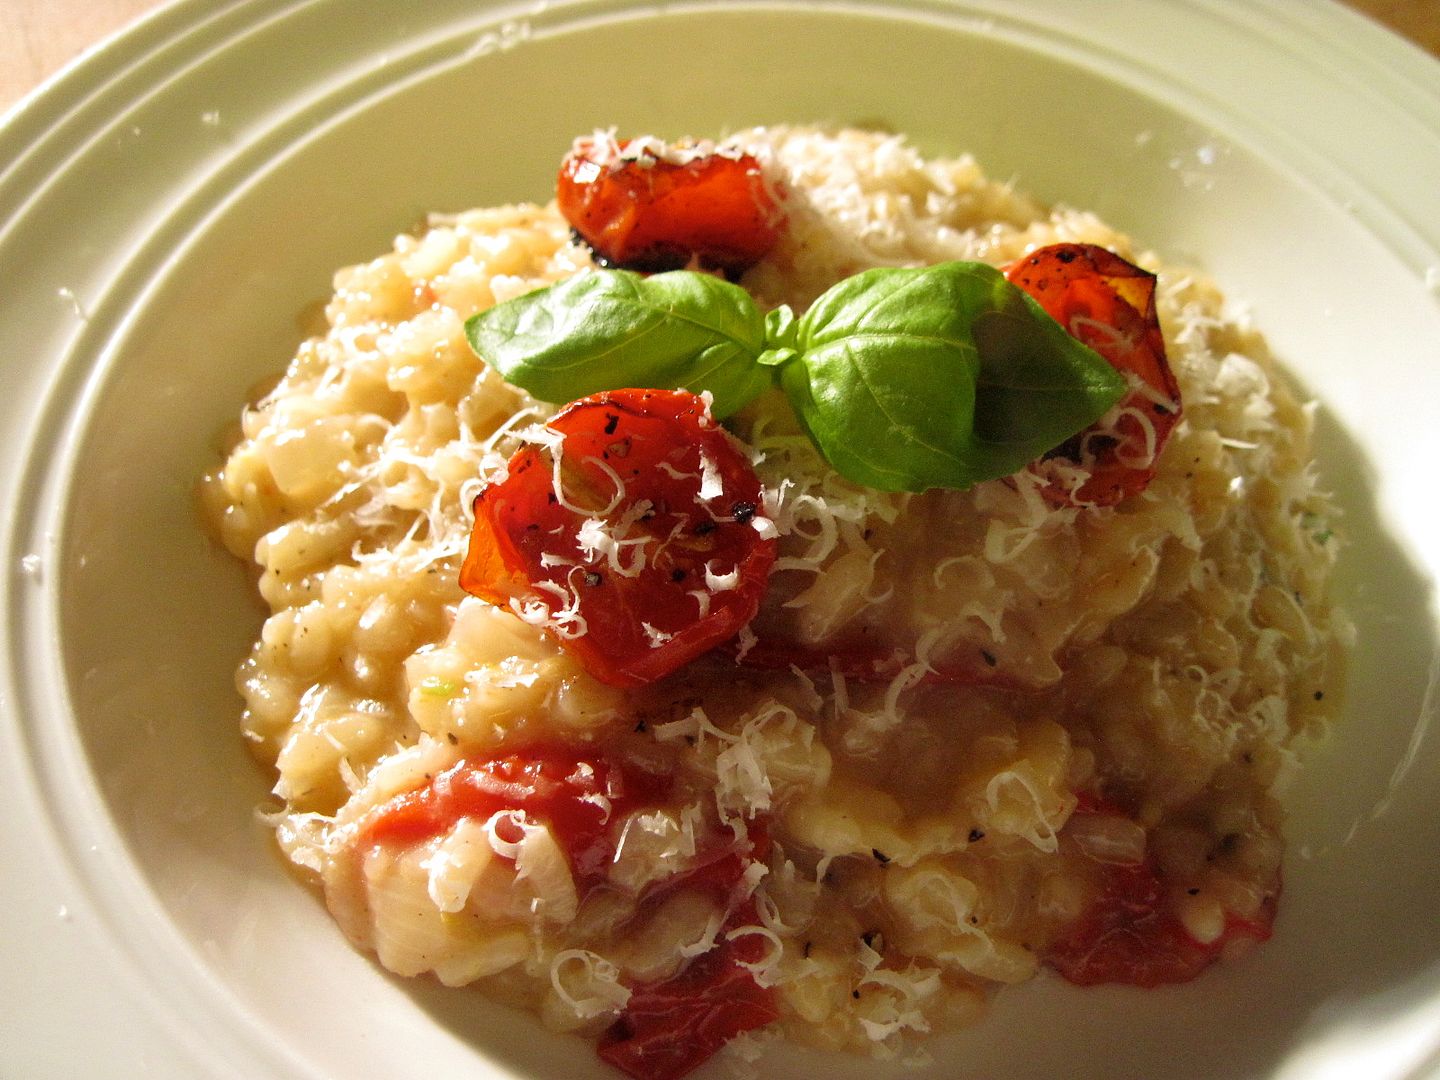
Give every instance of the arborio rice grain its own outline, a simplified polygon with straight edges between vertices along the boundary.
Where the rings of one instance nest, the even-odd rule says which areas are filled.
[[[1167,267],[1085,211],[1046,208],[985,177],[970,159],[924,161],[899,137],[772,127],[735,136],[789,193],[785,236],[741,281],[762,303],[803,307],[834,282],[868,267],[969,259],[1001,264],[1053,241],[1094,242],[1159,273],[1159,315],[1186,409],[1147,491],[1110,509],[1051,508],[1026,474],[960,491],[884,494],[842,480],[817,455],[780,397],[761,397],[729,425],[754,450],[782,537],[769,597],[757,622],[811,643],[863,625],[917,649],[920,661],[878,685],[823,672],[738,668],[731,654],[701,661],[654,686],[623,691],[598,683],[542,630],[459,590],[471,499],[514,449],[513,433],[555,411],[505,383],[466,346],[467,316],[593,265],[552,205],[505,207],[439,217],[381,257],[337,274],[325,333],[304,343],[276,386],[243,413],[240,441],[202,486],[205,517],[234,555],[254,562],[270,615],[238,675],[245,737],[276,777],[271,821],[284,854],[313,873],[344,933],[398,974],[433,976],[536,1009],[549,1027],[595,1036],[622,1015],[635,988],[673,975],[724,936],[714,896],[682,887],[643,902],[647,886],[693,866],[708,837],[768,824],[769,854],[747,870],[753,981],[771,990],[785,1036],[818,1047],[891,1054],[910,1038],[972,1021],[993,987],[1034,977],[1135,866],[1155,868],[1166,905],[1192,943],[1234,951],[1269,933],[1282,853],[1277,791],[1292,763],[1291,743],[1319,726],[1335,701],[1340,623],[1326,603],[1334,512],[1311,466],[1311,409],[1294,398],[1259,336],[1202,275]],[[666,801],[610,822],[621,841],[605,887],[582,890],[543,823],[462,818],[439,835],[411,844],[361,844],[355,829],[369,811],[463,760],[554,743],[598,746],[676,777]],[[981,651],[1007,685],[952,686],[924,680],[924,647]]]

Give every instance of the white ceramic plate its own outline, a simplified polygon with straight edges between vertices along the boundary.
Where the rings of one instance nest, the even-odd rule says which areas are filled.
[[[1275,939],[1254,958],[1166,991],[1078,990],[1046,978],[1004,996],[983,1028],[936,1042],[932,1068],[895,1075],[1124,1080],[1440,1076],[1440,748],[1427,728],[1435,718],[1440,400],[1440,65],[1336,6],[1292,2],[977,0],[713,3],[304,0],[182,0],[115,39],[25,102],[0,125],[0,498],[6,514],[0,865],[4,883],[0,1073],[17,1077],[605,1077],[587,1048],[469,994],[390,979],[345,945],[312,895],[287,877],[249,813],[266,785],[238,738],[231,672],[259,618],[242,571],[201,539],[189,491],[253,381],[284,363],[298,337],[296,313],[325,294],[332,269],[377,253],[425,211],[547,196],[555,160],[574,134],[602,125],[678,136],[770,121],[885,122],[932,151],[968,151],[1033,194],[1093,208],[1173,260],[1194,260],[1251,303],[1257,323],[1321,403],[1321,464],[1348,512],[1343,594],[1360,631],[1345,719],[1294,789],[1286,893]],[[782,1050],[762,1064],[767,1076],[883,1077],[890,1067]]]

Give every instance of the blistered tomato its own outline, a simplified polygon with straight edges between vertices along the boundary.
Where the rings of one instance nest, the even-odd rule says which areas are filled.
[[[1112,412],[1114,424],[1102,429],[1099,424],[1077,434],[1048,455],[1089,474],[1077,487],[1051,482],[1044,491],[1051,503],[1097,506],[1111,505],[1143,490],[1154,476],[1160,451],[1181,415],[1180,391],[1168,362],[1155,308],[1155,276],[1096,245],[1066,243],[1043,247],[1004,268],[1005,277],[1032,296],[1051,317],[1131,380],[1131,387]]]
[[[1044,959],[1070,982],[1080,985],[1115,983],[1148,987],[1191,980],[1216,961],[1229,944],[1242,941],[1264,942],[1271,936],[1279,884],[1265,899],[1258,914],[1247,919],[1228,912],[1223,931],[1215,941],[1201,943],[1185,929],[1163,877],[1152,858],[1132,865],[1104,865],[1101,890],[1085,913],[1052,942]],[[1106,811],[1110,808],[1083,797],[1075,813]]]
[[[762,487],[746,455],[711,418],[704,399],[683,391],[630,389],[599,393],[568,405],[547,424],[549,439],[523,447],[510,459],[505,477],[485,487],[474,502],[475,524],[459,581],[464,589],[548,628],[593,676],[609,684],[628,688],[657,680],[731,638],[756,615],[776,552],[772,529],[760,515]]]
[[[680,269],[693,265],[737,275],[761,259],[777,241],[784,218],[778,199],[755,157],[745,153],[660,144],[657,140],[636,140],[618,143],[610,138],[580,139],[562,163],[557,183],[557,200],[561,212],[603,265],[648,272]]]
[[[735,852],[679,878],[661,889],[696,888],[710,892],[728,911],[713,948],[691,960],[679,973],[668,979],[634,987],[622,1014],[601,1037],[597,1049],[601,1058],[637,1080],[676,1080],[692,1071],[739,1033],[765,1026],[779,1017],[773,990],[757,983],[751,968],[761,960],[769,944],[759,935],[732,932],[761,922],[753,897],[735,903],[749,859],[764,860],[770,843],[764,822],[751,822],[748,859]]]

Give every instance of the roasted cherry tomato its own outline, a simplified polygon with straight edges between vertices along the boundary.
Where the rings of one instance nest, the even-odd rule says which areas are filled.
[[[745,454],[711,418],[704,399],[683,391],[633,389],[602,392],[568,405],[549,422],[550,442],[522,447],[509,461],[506,477],[486,487],[474,502],[475,523],[459,582],[465,590],[546,626],[594,677],[621,688],[653,682],[733,637],[757,612],[775,554],[775,539],[761,534],[761,485]]]
[[[1161,448],[1182,414],[1179,388],[1167,360],[1154,302],[1155,276],[1096,245],[1065,243],[1041,248],[1004,268],[1006,277],[1034,298],[1068,332],[1101,355],[1122,374],[1133,376],[1132,387],[1119,403],[1119,415],[1112,429],[1093,427],[1074,436],[1045,456],[1080,466],[1089,475],[1075,490],[1053,482],[1044,490],[1048,500],[1057,505],[1109,506],[1143,490],[1153,477]]]
[[[498,811],[518,810],[537,823],[546,825],[567,854],[581,891],[603,879],[614,853],[607,826],[611,819],[662,801],[668,787],[667,779],[617,764],[592,751],[534,746],[522,752],[496,757],[464,760],[438,774],[424,787],[398,795],[376,808],[363,822],[359,832],[360,843],[414,844],[442,834],[464,817],[487,819]]]
[[[702,1063],[738,1033],[768,1024],[778,1017],[772,990],[758,986],[745,964],[761,960],[767,943],[749,934],[728,940],[728,931],[760,921],[753,899],[746,897],[742,884],[751,862],[767,859],[770,844],[766,822],[757,820],[740,841],[727,829],[700,841],[694,867],[651,884],[640,897],[641,908],[653,910],[680,889],[706,893],[729,912],[711,950],[699,956],[671,979],[634,987],[626,1009],[599,1040],[599,1057],[639,1080],[674,1080]],[[615,854],[612,823],[639,809],[664,803],[669,795],[668,778],[628,767],[586,748],[534,747],[502,756],[464,760],[441,772],[421,788],[395,796],[372,811],[360,824],[357,843],[409,845],[441,835],[464,817],[487,819],[498,811],[517,810],[548,828],[567,854],[581,896],[605,881]]]
[[[1230,912],[1220,938],[1206,945],[1190,936],[1173,908],[1162,877],[1151,859],[1135,865],[1105,865],[1102,890],[1087,912],[1052,943],[1044,959],[1067,980],[1078,985],[1117,983],[1149,988],[1193,979],[1218,958],[1227,944],[1245,938],[1261,943],[1270,937],[1276,906],[1275,894],[1269,895],[1256,918],[1244,919]],[[1082,798],[1075,813],[1105,810],[1105,805]]]
[[[653,905],[680,889],[706,891],[729,912],[711,950],[694,958],[675,977],[634,988],[623,1013],[602,1036],[597,1048],[600,1057],[638,1080],[674,1080],[697,1067],[737,1034],[771,1023],[778,1015],[772,989],[760,987],[744,964],[756,964],[765,954],[766,942],[755,935],[740,935],[732,940],[726,937],[734,928],[760,923],[755,901],[743,893],[743,879],[750,862],[767,860],[770,847],[768,823],[761,818],[749,823],[746,837],[737,850],[734,839],[712,846],[716,856],[693,869],[658,883],[644,901]]]
[[[736,910],[725,923],[714,948],[692,960],[681,972],[668,980],[634,988],[622,1016],[601,1036],[597,1053],[604,1060],[637,1080],[674,1080],[691,1072],[737,1034],[767,1025],[779,1017],[772,989],[759,987],[749,970],[739,962],[754,963],[760,960],[767,943],[749,934],[728,941],[726,935],[734,927],[759,922],[753,900]]]
[[[608,137],[579,140],[561,164],[556,193],[561,212],[603,265],[648,272],[685,268],[693,263],[736,276],[763,257],[778,239],[784,215],[754,156],[721,150],[707,151],[684,145],[668,147],[655,140],[634,140],[618,143]]]

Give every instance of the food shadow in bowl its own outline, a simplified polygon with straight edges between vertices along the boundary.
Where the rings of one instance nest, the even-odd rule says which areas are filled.
[[[268,785],[241,745],[232,675],[262,617],[245,572],[202,537],[190,496],[195,478],[220,460],[215,438],[259,379],[283,366],[298,338],[294,320],[336,267],[374,255],[425,211],[546,196],[554,160],[573,135],[598,125],[701,135],[749,123],[878,117],[927,149],[971,150],[996,174],[1014,173],[1032,193],[1091,207],[1160,251],[1194,258],[1235,295],[1251,295],[1279,354],[1300,364],[1322,401],[1342,403],[1345,365],[1367,328],[1346,314],[1319,331],[1284,306],[1297,297],[1346,306],[1320,262],[1294,259],[1283,291],[1255,272],[1274,240],[1314,231],[1395,279],[1396,338],[1434,331],[1435,313],[1405,306],[1421,295],[1387,251],[1314,189],[1180,112],[1104,76],[972,27],[778,9],[768,13],[687,13],[542,35],[514,50],[335,103],[320,122],[275,133],[271,156],[239,157],[176,227],[174,255],[159,255],[133,314],[94,324],[98,362],[72,426],[81,434],[67,458],[57,584],[58,646],[80,745],[107,815],[153,905],[132,925],[159,952],[160,971],[200,970],[207,984],[196,1008],[239,1014],[248,1039],[298,1047],[288,1067],[356,1077],[464,1069],[486,1060],[516,1075],[609,1076],[579,1041],[546,1036],[535,1021],[461,991],[392,979],[347,947],[319,904],[285,873],[251,812]],[[1350,436],[1400,404],[1399,386],[1321,416],[1320,464],[1344,507],[1348,542],[1340,591],[1360,630],[1345,714],[1329,742],[1312,749],[1294,792],[1286,891],[1275,938],[1255,956],[1181,988],[1075,990],[1050,977],[1003,995],[982,1028],[940,1039],[929,1070],[825,1056],[827,1076],[896,1075],[1257,1077],[1283,1075],[1351,1037],[1377,1040],[1417,1002],[1435,997],[1440,933],[1425,904],[1440,890],[1440,868],[1420,854],[1439,849],[1440,757],[1412,736],[1428,719],[1427,679],[1437,648],[1429,572],[1387,522],[1393,501],[1372,441]],[[686,84],[658,93],[643,64],[661,45],[702,29],[709,45]],[[541,106],[523,125],[499,111],[454,124],[446,103],[502,99],[520,79]],[[770,1076],[813,1076],[816,1060],[799,1049],[773,1048]],[[916,74],[897,81],[873,62],[877,34]],[[565,89],[603,76],[611,96],[572,103]],[[475,161],[475,146],[505,146],[505,160]],[[1204,164],[1199,177],[1175,168],[1176,155]],[[936,104],[964,94],[963,116]],[[724,103],[706,91],[717,84],[734,90]]]

